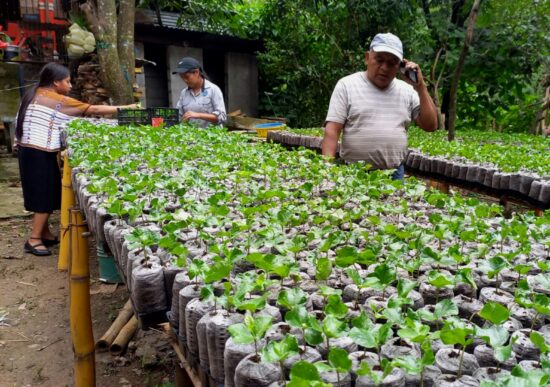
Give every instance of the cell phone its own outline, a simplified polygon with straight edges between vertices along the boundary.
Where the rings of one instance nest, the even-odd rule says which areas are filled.
[[[418,83],[417,70],[415,69],[406,69],[405,66],[405,62],[402,61],[400,64],[400,69],[401,73],[411,80],[414,84]]]

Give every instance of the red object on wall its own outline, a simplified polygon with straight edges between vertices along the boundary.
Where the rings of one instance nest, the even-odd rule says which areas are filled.
[[[46,1],[48,0],[38,0],[39,16],[39,21],[42,23],[46,23]]]

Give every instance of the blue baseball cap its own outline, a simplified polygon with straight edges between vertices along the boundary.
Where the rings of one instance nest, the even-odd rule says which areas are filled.
[[[179,74],[188,72],[197,69],[201,70],[201,64],[195,59],[191,57],[184,57],[178,64],[176,68],[176,71],[172,72],[172,74]]]

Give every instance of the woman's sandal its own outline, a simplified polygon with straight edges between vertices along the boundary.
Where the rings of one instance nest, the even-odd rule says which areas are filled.
[[[48,249],[38,249],[36,248],[41,246],[46,247],[48,247],[41,243],[35,245],[31,245],[27,240],[24,245],[24,249],[25,253],[29,253],[34,255],[37,256],[48,256],[52,254],[52,252]],[[41,238],[36,238],[30,237],[29,240],[41,240]]]
[[[59,239],[56,237],[53,238],[55,239],[48,239],[42,238],[42,242],[45,247],[52,247],[60,243]]]

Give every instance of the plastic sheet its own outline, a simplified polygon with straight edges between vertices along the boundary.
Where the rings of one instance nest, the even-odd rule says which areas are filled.
[[[282,374],[279,366],[271,363],[261,363],[259,358],[255,358],[257,354],[253,353],[248,355],[240,361],[235,371],[235,387],[266,387],[282,378]]]
[[[291,369],[294,364],[299,361],[305,361],[311,364],[322,360],[321,354],[315,349],[309,346],[299,346],[299,354],[291,356],[284,360],[283,365],[284,367],[285,377],[288,377]]]
[[[406,339],[397,337],[390,340],[383,345],[380,350],[381,356],[388,359],[392,360],[398,357],[410,355],[411,356],[421,358],[421,352],[418,344],[412,342]]]
[[[206,335],[210,368],[210,373],[215,382],[223,385],[225,377],[224,357],[225,345],[229,337],[229,333],[227,329],[230,326],[244,321],[244,316],[237,313],[229,313],[223,310],[219,310],[214,314],[210,314],[211,318],[207,320],[206,331]]]
[[[225,344],[224,353],[224,383],[225,387],[233,387],[235,383],[234,377],[237,366],[243,358],[244,359],[248,355],[255,352],[254,344],[236,344],[230,336]],[[265,340],[261,339],[257,344],[259,350],[265,346]]]
[[[321,378],[324,382],[332,384],[332,386],[337,387],[351,387],[352,380],[351,375],[349,372],[337,374],[335,371],[328,371],[320,373]]]
[[[473,354],[476,358],[480,367],[500,367],[505,369],[510,370],[517,364],[515,353],[512,351],[510,358],[503,363],[497,361],[494,356],[494,349],[484,344],[475,347]]]
[[[437,367],[441,369],[444,374],[451,374],[456,375],[458,372],[461,355],[463,359],[461,371],[463,375],[471,375],[480,367],[474,355],[466,352],[462,354],[461,351],[454,349],[441,349],[436,353],[435,360]]]
[[[446,374],[441,374],[436,380],[435,385],[438,387],[479,387],[479,382],[473,376],[467,375],[462,375],[459,379],[456,375]]]
[[[339,348],[343,349],[349,353],[354,352],[358,350],[358,346],[353,341],[350,337],[345,336],[338,338],[333,338],[329,339],[330,348]],[[328,353],[328,351],[325,340],[323,343],[317,346],[317,349],[321,354],[325,359]]]
[[[189,285],[191,281],[188,276],[186,272],[180,272],[176,274],[172,287],[171,310],[170,317],[170,321],[173,327],[179,330],[179,293],[184,287]]]
[[[423,387],[434,387],[437,379],[442,373],[440,369],[435,366],[426,366],[423,371],[422,375],[423,379]],[[421,375],[415,375],[405,374],[405,387],[416,387],[421,385]]]
[[[404,371],[398,368],[394,368],[390,374],[386,376],[380,384],[377,384],[371,379],[366,375],[358,377],[355,384],[356,387],[401,387],[405,386],[405,375]],[[383,372],[379,371],[373,371],[381,376]]]
[[[164,289],[164,278],[162,268],[157,262],[143,266],[137,266],[132,272],[132,284],[131,291],[133,298],[135,310],[139,313],[149,313],[161,311],[167,309],[167,304]]]
[[[204,302],[197,298],[195,298],[186,305],[185,312],[186,336],[188,349],[189,349],[190,360],[198,361],[199,351],[199,346],[196,328],[199,321],[207,312],[213,310],[214,306],[212,302]]]
[[[207,336],[206,327],[208,322],[212,317],[211,313],[205,313],[199,320],[196,325],[196,336],[198,351],[198,355],[199,363],[201,368],[204,372],[208,373],[210,368],[210,363],[208,353]]]
[[[186,307],[189,302],[194,299],[199,297],[200,293],[200,287],[194,284],[186,286],[180,290],[179,295],[179,308],[178,306],[179,314],[179,322],[178,329],[179,335],[185,338],[187,337],[186,318]]]

